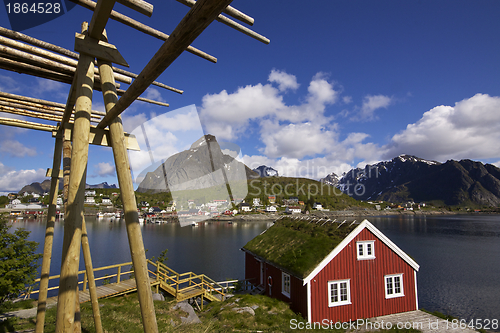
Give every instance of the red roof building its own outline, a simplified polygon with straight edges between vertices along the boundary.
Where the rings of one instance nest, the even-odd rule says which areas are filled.
[[[245,245],[245,277],[264,287],[266,295],[277,298],[290,304],[291,309],[299,313],[310,322],[321,322],[326,319],[335,322],[345,322],[414,310],[418,310],[417,283],[417,272],[420,266],[366,219],[359,224],[328,221],[323,219],[318,222],[286,218],[277,221],[272,227]]]

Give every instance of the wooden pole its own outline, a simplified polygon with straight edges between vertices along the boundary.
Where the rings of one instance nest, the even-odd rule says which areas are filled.
[[[65,139],[63,133],[63,145],[62,143],[63,150],[63,198],[64,208],[65,214],[67,211],[67,200],[68,196],[69,180],[71,160],[71,155],[72,149],[71,142]],[[74,329],[73,333],[81,333],[81,312],[79,298],[79,289],[77,285],[76,291],[75,304]],[[60,136],[65,129],[61,128],[58,133]]]
[[[17,103],[21,103],[26,102],[25,105],[33,105],[37,104],[45,108],[46,106],[50,107],[52,106],[54,110],[59,110],[64,113],[65,108],[65,104],[54,102],[18,95],[2,92],[0,90],[0,97],[3,97],[4,99],[8,99],[16,101]],[[106,113],[104,112],[92,110],[92,115],[105,115]]]
[[[247,24],[252,25],[254,24],[254,19],[231,6],[227,6],[223,11],[223,13],[224,13]],[[186,5],[187,6],[192,7],[195,3],[197,1],[191,0],[176,0],[179,2]]]
[[[82,224],[82,246],[85,264],[86,271],[86,275],[88,279],[88,284],[92,307],[95,327],[97,333],[103,333],[103,332],[97,294],[96,285],[94,277],[93,264],[92,266],[91,254],[86,226],[85,219],[83,219]]]
[[[137,207],[128,157],[124,139],[124,135],[122,123],[120,117],[115,117],[109,127],[111,145],[113,150],[117,176],[123,204],[128,238],[134,270],[140,305],[144,332],[153,333],[157,333],[158,330],[151,289],[146,258],[141,229],[138,217]],[[117,102],[117,97],[114,82],[113,74],[110,62],[98,61],[99,67],[103,82],[103,95],[106,111],[111,110]]]
[[[43,58],[48,59],[56,63],[66,65],[72,67],[74,72],[77,65],[78,61],[72,58],[70,58],[33,46],[28,45],[2,36],[0,36],[0,51],[5,47],[8,51],[5,52],[10,54],[22,56],[28,58],[27,53],[38,57],[31,58],[34,60],[39,60],[39,58]],[[125,83],[129,84],[133,81],[130,75],[126,76],[122,74],[115,73],[115,80]],[[24,53],[14,53],[8,48],[16,49]],[[98,70],[99,69],[95,68],[95,73],[98,74]]]
[[[217,21],[222,23],[251,37],[266,44],[270,43],[269,39],[236,22],[232,20],[221,14],[216,18]],[[244,14],[229,6],[223,11],[226,13],[231,13],[230,16],[236,16],[237,19],[243,19],[248,16]],[[186,5],[190,7],[194,6],[196,2],[195,0],[177,0],[177,1]],[[245,16],[240,16],[239,14],[245,15]],[[249,18],[252,19],[252,25],[253,23],[253,18]],[[231,8],[231,10],[227,9]]]
[[[31,65],[8,59],[0,57],[0,68],[7,70],[16,72],[35,76],[45,78],[64,83],[72,83],[72,76],[56,72]]]
[[[45,115],[49,115],[58,116],[58,122],[63,114],[64,110],[59,108],[45,106],[45,105],[36,104],[28,102],[22,101],[13,100],[1,97],[0,98],[0,105],[23,110],[30,110]],[[93,121],[100,120],[101,117],[92,112],[91,118]]]
[[[53,125],[49,125],[45,124],[31,122],[10,118],[0,117],[0,124],[3,125],[24,128],[44,131],[51,132],[57,129],[57,127]]]
[[[0,35],[13,39],[22,41],[32,45],[64,55],[77,60],[79,59],[79,55],[76,53],[67,49],[39,40],[21,33],[17,32],[1,27],[0,28]],[[113,67],[114,72],[122,74],[136,79],[138,75],[119,68]],[[183,91],[175,88],[170,87],[155,81],[151,84],[182,94]],[[150,29],[155,30],[160,36],[156,38],[166,40],[169,36],[154,29],[144,26]]]
[[[141,0],[118,0],[118,2],[136,11],[149,17],[151,17],[153,12],[153,5]]]
[[[51,185],[49,197],[49,204],[47,216],[47,222],[43,254],[40,282],[39,296],[38,300],[35,333],[43,333],[45,320],[46,305],[50,270],[53,242],[57,197],[59,185],[59,172],[61,163],[62,147],[62,135],[58,135],[56,138],[53,159],[53,167],[54,175],[51,179]]]
[[[78,270],[81,244],[84,200],[90,129],[90,119],[94,78],[94,62],[92,57],[82,54],[79,61],[76,86],[75,123],[74,122],[73,148],[71,162],[71,172],[68,195],[67,210],[65,221],[63,249],[61,264],[60,285],[58,299],[56,326],[56,333],[73,332],[76,296],[76,291],[78,284]]]
[[[124,111],[127,107],[148,88],[151,83],[179,56],[208,26],[232,0],[199,0],[180,22],[170,37],[161,47],[141,72],[138,78],[132,84],[114,107],[107,114],[99,124],[98,128],[104,128],[111,123],[111,121]]]
[[[3,61],[10,59],[19,69],[24,68],[31,73],[39,72],[41,77],[42,73],[46,73],[48,79],[59,80],[53,77],[60,77],[56,75],[66,75],[65,83],[69,83],[76,72],[76,68],[53,61],[24,52],[20,51],[0,45],[0,55],[4,55]],[[100,83],[100,76],[95,74],[95,79],[96,83]]]
[[[160,31],[150,27],[124,15],[113,10],[111,13],[110,18],[124,24],[136,29],[144,33],[152,36],[159,39],[163,40],[167,40],[170,36]],[[188,45],[186,50],[191,53],[201,57],[205,59],[214,63],[218,62],[216,58],[204,52],[193,47]],[[89,0],[69,0],[80,5],[88,9],[93,10],[96,8],[96,2]]]

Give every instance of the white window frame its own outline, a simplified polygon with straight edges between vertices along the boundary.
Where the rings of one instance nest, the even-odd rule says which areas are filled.
[[[282,294],[288,297],[290,297],[291,289],[291,280],[290,275],[284,272],[282,272]]]
[[[356,242],[356,247],[357,259],[360,260],[366,260],[375,259],[375,243],[374,239],[369,241],[360,241]],[[371,252],[370,254],[368,253]]]
[[[328,283],[328,303],[329,307],[333,307],[338,306],[351,304],[350,280],[351,279],[346,280],[342,280],[330,281]],[[333,300],[332,298],[334,290],[338,291],[337,292],[337,300]],[[342,299],[342,289],[346,289],[345,299]]]
[[[384,280],[385,298],[387,299],[406,296],[404,295],[403,274],[401,273],[399,274],[393,274],[384,276]],[[398,285],[399,282],[399,287]]]

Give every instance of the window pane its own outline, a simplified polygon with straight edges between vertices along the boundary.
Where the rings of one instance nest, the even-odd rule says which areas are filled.
[[[370,243],[365,244],[367,245],[367,255],[370,256],[372,255],[372,244]]]
[[[387,294],[389,295],[393,294],[393,286],[392,277],[388,277],[386,280],[387,290]]]
[[[400,278],[401,277],[398,276],[394,277],[394,292],[397,293],[401,293],[401,287]]]
[[[347,283],[344,282],[340,284],[340,300],[343,301],[347,301],[348,297],[347,296]]]
[[[359,256],[363,256],[363,244],[358,244],[358,252]]]
[[[334,284],[331,284],[331,302],[338,302],[338,286],[335,282]]]

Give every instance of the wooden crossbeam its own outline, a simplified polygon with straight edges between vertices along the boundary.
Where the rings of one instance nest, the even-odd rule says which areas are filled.
[[[94,58],[106,60],[124,66],[129,67],[128,63],[124,59],[114,45],[105,42],[100,40],[95,39],[91,37],[76,33],[75,36],[75,50],[81,53],[84,53],[93,56]]]
[[[109,129],[101,129],[91,126],[90,129],[89,144],[108,147],[110,146]],[[131,134],[124,133],[125,139],[125,143],[127,150],[141,151],[139,145],[135,136]],[[67,123],[64,127],[64,139],[71,141],[73,140],[73,123]],[[59,128],[53,128],[52,132],[52,136],[56,137],[59,131]]]
[[[223,12],[232,17],[239,20],[244,23],[251,25],[255,24],[254,23],[254,19],[231,6],[227,6],[223,11]],[[186,5],[187,6],[192,7],[196,1],[192,0],[176,0],[179,2]]]
[[[236,22],[232,20],[221,14],[216,18],[217,21],[225,24],[230,27],[247,35],[266,44],[270,43],[269,39]],[[243,19],[247,16],[239,11],[229,6],[223,11],[232,17],[236,16],[237,19],[241,19],[248,23],[248,21]],[[196,4],[196,0],[177,0],[177,1],[186,5],[192,7]],[[253,24],[253,19],[251,18],[251,24]],[[232,10],[228,10],[229,7]]]
[[[139,0],[118,0],[116,1],[136,11],[149,17],[151,17],[153,12],[153,5],[145,1]]]
[[[63,170],[59,170],[59,173],[57,174],[55,174],[54,170],[51,168],[47,168],[46,177],[48,177],[53,178],[51,177],[63,178]]]
[[[54,115],[45,113],[42,111],[33,111],[4,105],[3,106],[4,102],[0,101],[0,112],[8,113],[34,118],[52,121],[59,122],[61,121],[62,115]],[[91,119],[92,122],[99,122],[101,118],[97,119],[93,118],[95,119]]]
[[[0,90],[0,99],[7,100],[11,100],[21,104],[31,105],[43,108],[45,106],[53,107],[54,110],[64,111],[65,104],[39,99],[23,96],[9,93],[1,92]],[[97,115],[104,115],[107,113],[100,111],[92,110],[92,114]]]
[[[58,110],[59,111],[27,105],[6,101],[2,98],[0,98],[0,110],[3,112],[43,119],[56,121],[60,122],[64,111]],[[97,115],[91,115],[91,121],[96,122],[100,122],[101,117]]]
[[[106,26],[108,20],[115,4],[116,0],[98,0],[96,7],[89,25],[88,34],[91,37],[99,41],[104,30]],[[80,52],[76,48],[75,51]]]
[[[10,118],[0,117],[0,125],[3,125],[23,128],[52,132],[58,127],[55,127],[57,126],[38,123],[30,122],[22,120]]]
[[[167,40],[170,36],[160,31],[150,27],[135,20],[127,16],[117,12],[113,10],[111,13],[110,18],[135,29],[142,32],[162,40]],[[187,47],[187,51],[191,53],[201,57],[214,63],[218,62],[216,58],[202,51],[191,46]],[[96,6],[96,2],[89,0],[69,0],[84,7],[91,10],[94,10]]]
[[[140,96],[159,75],[174,62],[181,53],[197,38],[220,13],[226,7],[231,3],[231,0],[199,0],[178,25],[170,37],[161,47],[141,72],[138,78],[132,84],[114,107],[107,114],[99,124],[98,127],[103,128],[109,125],[110,122],[124,111],[136,98]]]
[[[25,44],[2,36],[0,36],[0,45],[4,45],[30,54],[36,55],[40,57],[52,60],[56,62],[70,66],[76,68],[77,64],[77,60],[60,55],[56,53],[48,51],[38,47]],[[130,84],[132,81],[132,76],[118,73],[115,73],[115,80],[125,83]],[[98,74],[98,69],[96,68],[94,73]]]
[[[79,56],[77,53],[50,43],[45,42],[21,33],[4,28],[0,26],[0,35],[14,40],[19,40],[42,49],[49,50],[71,58],[78,60]],[[138,75],[127,71],[120,68],[113,67],[113,71],[120,74],[133,78],[137,78]],[[152,84],[178,93],[183,93],[183,91],[179,89],[171,87],[159,82],[154,81]],[[117,78],[115,74],[115,79],[125,83],[129,83]],[[76,66],[76,62],[74,65]]]

